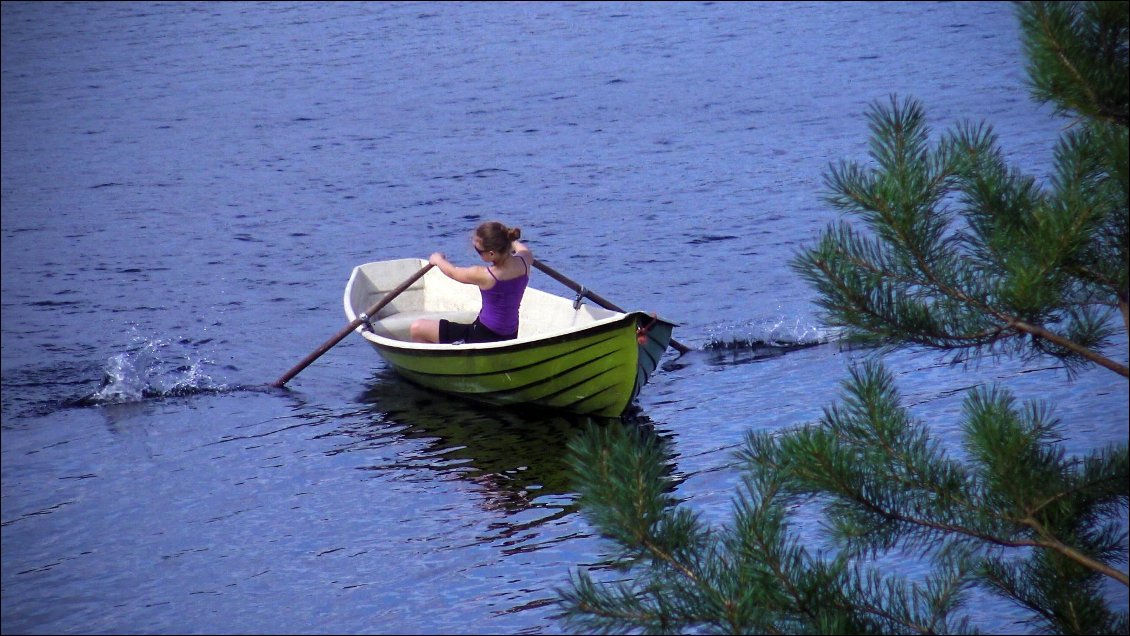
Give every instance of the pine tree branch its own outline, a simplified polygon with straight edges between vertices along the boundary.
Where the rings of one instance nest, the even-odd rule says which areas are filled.
[[[752,538],[761,549],[766,564],[775,578],[783,587],[787,596],[791,598],[800,612],[813,622],[817,621],[817,614],[809,607],[803,594],[797,589],[780,559],[775,557],[778,553],[776,544],[770,541],[763,534],[760,527],[755,525]],[[776,488],[772,488],[769,493],[763,496],[764,501],[770,501],[776,495]]]
[[[1033,529],[1042,538],[1035,540],[1029,539],[1015,540],[997,536],[958,524],[943,523],[932,519],[905,514],[887,506],[869,496],[850,481],[838,478],[840,471],[822,455],[815,459],[825,475],[832,476],[837,492],[870,512],[888,520],[934,530],[944,534],[955,534],[965,536],[1003,547],[1035,547],[1053,550],[1089,569],[1113,578],[1126,585],[1127,575],[1087,556],[1060,541],[1046,531],[1032,515],[1032,510],[1024,517],[1017,519],[1001,517],[1004,521],[1020,524]],[[922,489],[922,483],[932,483],[928,480],[900,479],[898,475],[888,474],[885,478],[896,481],[903,490],[908,492]],[[931,492],[972,511],[983,513],[983,506],[977,506],[968,501],[961,502],[934,487]],[[905,465],[913,468],[914,464],[891,446],[883,443],[887,450]],[[921,472],[911,470],[915,475],[926,477]],[[858,440],[847,440],[853,444]],[[1050,500],[1041,505],[1049,505]]]
[[[1001,324],[998,328],[987,330],[977,334],[937,334],[948,340],[981,342],[982,336],[996,335],[1008,330],[1040,337],[1071,351],[1092,362],[1126,377],[1130,377],[1130,369],[1112,360],[1038,325],[1032,325],[987,304],[982,301],[944,283],[918,251],[912,251],[919,269],[939,292],[975,307],[999,320]],[[886,320],[886,316],[870,310],[870,304],[847,285],[835,284],[843,296],[852,300],[854,308],[880,321]],[[836,251],[845,261],[874,274],[885,274],[892,276],[890,272],[881,271],[872,264],[855,258],[840,246]],[[837,280],[827,262],[822,259],[816,259],[812,261],[831,280]],[[1119,302],[1125,320],[1129,320],[1126,302]],[[914,279],[902,278],[903,282],[918,283]],[[999,338],[991,337],[990,342]]]
[[[1029,511],[1029,515],[1034,515],[1053,504],[1064,500],[1070,496],[1080,494],[1086,494],[1092,489],[1114,483],[1114,484],[1123,483],[1121,477],[1115,477],[1111,477],[1098,480],[1091,480],[1074,487],[1059,492],[1048,498],[1043,502],[1035,506]]]
[[[1068,71],[1076,81],[1078,86],[1082,88],[1092,103],[1098,104],[1098,98],[1090,85],[1067,55],[1064,47],[1058,38],[1048,19],[1048,13],[1042,11],[1041,22],[1043,28],[1045,41],[1060,63],[1062,68]]]
[[[638,625],[645,624],[653,620],[654,616],[650,613],[616,612],[609,611],[603,608],[584,601],[578,601],[576,607],[577,611],[606,619],[627,622]]]
[[[868,603],[863,603],[855,605],[837,605],[838,609],[854,612],[859,612],[872,615],[880,618],[889,623],[908,628],[915,633],[922,634],[936,634],[937,632],[930,627],[907,621],[903,617],[894,614],[888,611],[881,606]]]
[[[1090,569],[1115,579],[1125,585],[1130,584],[1127,575],[1087,556],[1064,544],[1048,534],[1039,523],[1030,516],[1019,519],[1010,519],[1003,516],[1003,520],[1020,523],[1035,530],[1045,539],[1035,540],[1012,540],[981,532],[961,525],[942,523],[929,519],[910,516],[884,507],[861,492],[852,488],[850,484],[839,481],[839,492],[846,495],[853,501],[875,514],[892,521],[909,524],[945,533],[962,535],[999,546],[1016,548],[1029,547],[1051,549]]]
[[[1005,576],[999,575],[996,568],[985,568],[981,575],[986,582],[995,587],[1006,597],[1012,599],[1021,606],[1040,616],[1050,625],[1055,625],[1059,622],[1056,613],[1048,607],[1040,603],[1034,602],[1019,590],[1012,580]],[[1049,629],[1049,633],[1053,631]]]
[[[935,338],[958,342],[967,341],[972,344],[961,346],[978,346],[999,340],[1007,329],[1007,323],[970,334],[960,334],[948,332],[931,334]],[[879,269],[870,262],[858,259],[841,248],[837,248],[837,254],[856,267],[876,275],[891,278],[908,285],[924,285],[923,281]],[[864,296],[857,294],[856,290],[846,285],[837,284],[836,288],[842,296],[851,300],[855,309],[881,322],[887,321],[889,317],[870,309],[870,304]],[[820,259],[811,261],[831,280],[835,279],[834,274],[827,261]],[[923,344],[930,343],[917,340]],[[947,293],[943,288],[942,293]]]
[[[841,260],[877,277],[895,278],[896,284],[910,288],[920,286],[936,290],[940,294],[975,308],[1000,323],[1000,327],[973,334],[934,333],[931,337],[949,341],[953,344],[963,341],[979,346],[997,341],[1004,331],[1040,337],[1082,358],[1129,378],[1130,371],[1127,367],[1042,326],[1033,324],[947,283],[935,268],[929,254],[924,252],[923,227],[905,221],[888,199],[874,194],[875,181],[864,177],[861,172],[846,167],[835,173],[829,183],[841,192],[840,206],[856,207],[872,218],[872,223],[881,222],[877,229],[882,239],[891,243],[909,257],[914,272],[921,275],[923,279],[873,264],[869,260],[857,257],[840,242],[832,247]],[[918,156],[906,156],[916,140],[917,110],[910,106],[909,123],[903,122],[903,114],[896,104],[892,121],[873,113],[872,117],[879,139],[886,134],[893,136],[893,143],[880,155],[873,152],[886,168],[888,177],[892,174],[906,176],[908,162],[913,163]],[[878,325],[899,324],[873,308],[869,297],[836,276],[828,262],[813,257],[809,262],[825,274],[825,283],[833,285],[854,310],[868,316]],[[926,182],[919,185],[921,194],[927,197],[936,196],[959,168],[947,160],[944,167],[935,171]],[[1056,240],[1070,242],[1087,222],[1088,214],[1074,216],[1072,231],[1056,232]],[[1126,329],[1130,332],[1130,309],[1121,305],[1126,299],[1118,295]],[[1056,264],[1053,259],[1042,265],[1044,277],[1049,276]],[[915,197],[916,207],[928,203]],[[1071,247],[1065,243],[1061,252]],[[1032,277],[1040,278],[1038,271]]]
[[[1125,377],[1130,378],[1130,368],[1120,364],[1070,340],[1052,332],[1041,326],[1029,324],[1019,319],[1000,314],[1000,318],[1007,321],[1008,326],[1025,333],[1045,339],[1059,346],[1074,352],[1094,363],[1109,369]]]
[[[1067,50],[1051,23],[1049,12],[1041,8],[1038,12],[1044,42],[1047,49],[1053,54],[1060,64],[1061,68],[1069,73],[1075,81],[1076,88],[1082,89],[1093,108],[1081,108],[1082,104],[1070,104],[1081,111],[1094,117],[1104,119],[1119,125],[1126,126],[1130,120],[1125,112],[1111,111],[1107,110],[1089,82],[1068,55]]]
[[[1089,569],[1099,572],[1120,582],[1125,586],[1130,586],[1130,579],[1127,574],[1110,567],[1099,561],[1095,560],[1067,545],[1050,535],[1039,521],[1029,515],[1020,522],[1036,531],[1043,539],[1031,543],[1034,545],[1051,549]]]
[[[924,255],[913,249],[913,243],[904,239],[902,244],[910,251],[920,270],[943,293],[974,307],[980,307],[982,311],[994,316],[1010,328],[1043,338],[1075,353],[1099,365],[1107,368],[1125,377],[1130,378],[1130,369],[1093,351],[1038,325],[1032,325],[990,306],[981,300],[968,295],[962,290],[951,287],[938,276]]]
[[[652,541],[650,535],[641,534],[637,534],[637,540],[639,544],[651,553],[653,557],[669,565],[696,585],[702,587],[702,579],[693,571],[685,565],[680,562],[672,555],[663,549],[656,543]]]

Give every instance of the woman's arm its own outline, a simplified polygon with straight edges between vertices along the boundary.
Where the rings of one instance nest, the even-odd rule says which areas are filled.
[[[431,255],[429,262],[450,278],[459,282],[479,286],[485,285],[493,282],[485,268],[481,266],[461,267],[456,266],[447,260],[442,253],[436,252]]]

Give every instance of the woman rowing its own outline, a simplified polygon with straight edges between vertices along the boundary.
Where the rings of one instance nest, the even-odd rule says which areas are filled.
[[[460,267],[453,265],[441,252],[431,254],[429,262],[454,281],[478,286],[482,297],[481,311],[475,321],[469,324],[453,322],[445,319],[436,320],[418,319],[411,326],[411,338],[417,342],[442,343],[483,343],[514,339],[518,334],[520,305],[529,280],[530,267],[533,262],[532,251],[520,242],[521,232],[519,228],[509,228],[496,220],[479,224],[472,236],[472,245],[486,266],[479,265]]]

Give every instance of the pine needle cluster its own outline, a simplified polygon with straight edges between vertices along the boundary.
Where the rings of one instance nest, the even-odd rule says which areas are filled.
[[[1033,632],[1126,634],[1130,629],[1126,607],[1111,607],[1106,588],[1128,585],[1126,518],[1130,491],[1126,443],[1068,456],[1060,443],[1067,433],[1046,403],[1019,403],[1005,387],[975,389],[966,395],[960,415],[963,448],[948,450],[904,406],[893,377],[876,358],[851,369],[838,402],[826,408],[820,421],[775,433],[749,432],[738,456],[744,472],[729,524],[711,528],[674,497],[663,441],[642,428],[625,424],[591,428],[569,447],[583,511],[614,547],[615,580],[599,582],[581,569],[559,593],[563,621],[572,630],[605,633],[976,633],[964,607],[973,589],[998,595],[1026,611]],[[1125,351],[1111,353],[1113,339],[1130,329],[1128,299],[1130,224],[1127,116],[1130,111],[1130,2],[1036,2],[1017,5],[1034,96],[1074,119],[1056,148],[1054,173],[1042,182],[1008,165],[990,126],[964,123],[933,141],[920,103],[894,98],[871,109],[871,165],[842,162],[829,168],[829,203],[855,219],[830,226],[817,245],[798,254],[792,266],[816,291],[829,323],[885,350],[908,346],[929,347],[958,360],[986,356],[1053,357],[1070,373],[1096,365],[1126,379]],[[910,580],[883,567],[892,555],[909,555],[932,564],[929,575]],[[826,545],[800,538],[797,511],[818,509]]]

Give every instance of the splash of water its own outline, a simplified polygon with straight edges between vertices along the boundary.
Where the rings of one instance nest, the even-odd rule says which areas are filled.
[[[206,368],[211,362],[205,358],[198,358],[196,352],[187,349],[182,345],[163,340],[145,340],[137,349],[112,356],[106,363],[102,387],[83,401],[88,404],[101,404],[137,402],[146,399],[189,395],[206,392],[226,391],[229,387],[217,382],[207,373]]]
[[[826,344],[838,341],[842,338],[842,330],[821,325],[803,317],[778,316],[772,319],[740,324],[727,324],[716,326],[710,330],[710,338],[704,346],[704,350],[763,349],[793,349]]]

